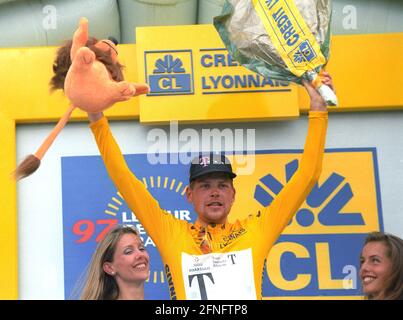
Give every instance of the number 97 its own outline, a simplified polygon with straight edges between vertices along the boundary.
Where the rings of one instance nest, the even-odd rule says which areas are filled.
[[[110,219],[106,220],[98,220],[94,223],[93,221],[89,220],[80,220],[75,223],[73,227],[73,233],[81,237],[74,242],[78,243],[85,243],[91,239],[95,232],[95,223],[98,225],[106,225],[96,237],[95,241],[98,242],[103,238],[112,227],[118,223],[118,219]]]

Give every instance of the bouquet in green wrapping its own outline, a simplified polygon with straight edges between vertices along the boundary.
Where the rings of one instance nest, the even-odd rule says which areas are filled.
[[[331,0],[225,0],[223,10],[220,16],[214,18],[214,24],[232,57],[247,68],[264,76],[274,79],[290,81],[298,83],[303,79],[311,81],[328,105],[337,105],[337,98],[331,88],[321,82],[320,72],[327,62],[329,57],[330,41]]]

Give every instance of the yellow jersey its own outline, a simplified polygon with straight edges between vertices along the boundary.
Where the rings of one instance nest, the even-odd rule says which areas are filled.
[[[321,170],[327,126],[327,112],[309,112],[308,132],[303,154],[297,171],[269,206],[246,218],[232,223],[219,224],[203,227],[199,222],[191,223],[178,219],[162,209],[140,180],[135,177],[128,167],[120,150],[110,130],[107,119],[103,117],[90,125],[109,175],[131,210],[132,210],[156,245],[162,258],[169,287],[171,299],[234,299],[241,300],[262,298],[262,280],[266,258],[270,250],[292,217],[297,211],[319,178]],[[200,243],[207,237],[212,253],[203,254]]]

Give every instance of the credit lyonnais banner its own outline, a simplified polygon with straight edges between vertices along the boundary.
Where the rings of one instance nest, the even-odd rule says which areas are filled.
[[[252,0],[253,5],[271,39],[277,48],[279,53],[291,72],[300,77],[306,72],[308,64],[311,70],[325,65],[326,60],[321,51],[320,47],[315,38],[303,19],[298,9],[293,1],[280,1]],[[303,55],[303,59],[297,59],[298,54]]]
[[[144,123],[160,123],[169,121],[173,119],[181,121],[194,122],[264,120],[272,120],[299,117],[299,112],[297,88],[286,81],[274,80],[255,73],[238,64],[229,54],[215,29],[212,25],[191,26],[159,27],[141,27],[136,29],[138,69],[140,73],[138,81],[148,83],[150,87],[150,92],[147,96],[139,97],[140,107],[140,121]]]
[[[263,297],[270,299],[295,298],[348,298],[357,299],[362,297],[359,281],[359,256],[367,232],[383,229],[376,149],[372,148],[326,150],[321,177],[273,247],[267,258],[266,269],[263,275]],[[145,286],[147,299],[169,299],[169,289],[161,258],[152,240],[108,177],[100,157],[95,156],[62,157],[62,183],[65,299],[77,298],[79,283],[96,245],[109,229],[117,223],[133,225],[138,228],[150,257],[151,274]],[[247,165],[252,173],[248,175],[240,175],[234,180],[237,194],[230,216],[230,221],[243,218],[269,205],[297,170],[302,150],[262,150],[253,155],[229,156],[237,173]],[[188,164],[182,163],[183,155],[169,153],[163,159],[170,159],[164,164],[151,164],[145,154],[125,155],[126,161],[133,172],[140,179],[163,208],[179,219],[194,222],[196,217],[192,207],[185,199],[187,180]]]
[[[318,74],[326,63],[329,54],[330,42],[331,1],[299,0],[290,1],[284,0],[226,0],[220,16],[214,17],[214,25],[232,56],[244,66],[260,74],[276,79],[301,83],[302,78],[311,82],[329,106],[335,106],[339,103],[332,89],[322,82]]]

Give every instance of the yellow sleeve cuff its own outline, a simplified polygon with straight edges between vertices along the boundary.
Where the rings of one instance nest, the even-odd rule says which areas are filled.
[[[309,111],[309,118],[320,118],[327,119],[328,117],[328,111]]]
[[[104,125],[108,124],[108,121],[106,117],[104,115],[103,117],[94,122],[90,122],[89,126],[92,131],[96,130],[98,128],[103,126]]]

